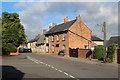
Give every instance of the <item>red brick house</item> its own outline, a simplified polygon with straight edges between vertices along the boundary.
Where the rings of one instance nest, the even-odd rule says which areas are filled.
[[[69,49],[75,49],[79,48],[81,49],[90,48],[91,36],[91,31],[82,21],[80,17],[81,16],[77,16],[75,20],[69,21],[67,17],[65,18],[64,19],[64,23],[57,25],[52,26],[54,27],[50,27],[51,29],[47,32],[46,32],[45,36],[46,34],[47,49],[49,49],[49,53],[52,54],[58,54],[58,51],[63,50],[64,50],[67,55],[69,55]]]

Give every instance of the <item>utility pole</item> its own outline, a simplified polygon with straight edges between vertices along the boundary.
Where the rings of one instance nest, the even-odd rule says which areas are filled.
[[[103,23],[104,33],[104,62],[106,62],[106,22]]]
[[[106,62],[106,22],[105,22],[102,24],[103,28],[102,27],[104,34],[104,44],[103,42],[104,48],[104,62]],[[99,24],[96,25],[101,26]]]

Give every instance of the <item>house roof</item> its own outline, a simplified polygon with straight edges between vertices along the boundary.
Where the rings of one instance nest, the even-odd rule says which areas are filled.
[[[64,23],[60,24],[55,26],[46,33],[46,35],[52,34],[55,33],[64,31],[68,30],[71,26],[76,20],[77,19]]]
[[[42,34],[40,38],[39,39],[36,44],[41,44],[46,42],[44,42],[45,38],[45,34]]]
[[[91,36],[91,40],[94,41],[103,41],[103,40],[96,36]]]
[[[30,40],[29,42],[28,40],[28,43],[35,42],[37,42],[41,36],[40,35],[39,33],[35,38]]]
[[[108,46],[115,43],[116,44],[120,44],[118,42],[120,38],[120,36],[113,36],[113,38],[112,36],[106,44]]]
[[[29,43],[38,41],[37,40],[37,39],[33,39],[29,41],[27,42]]]

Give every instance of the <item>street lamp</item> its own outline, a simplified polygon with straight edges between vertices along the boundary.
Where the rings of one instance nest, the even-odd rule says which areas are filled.
[[[106,22],[105,22],[101,25],[103,25],[102,31],[104,32],[104,62],[106,62]],[[99,24],[96,25],[101,26]]]

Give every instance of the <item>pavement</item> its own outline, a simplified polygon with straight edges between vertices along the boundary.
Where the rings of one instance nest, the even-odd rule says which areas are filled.
[[[90,80],[92,77],[92,80],[94,79],[99,80],[99,78],[102,78],[104,80],[108,79],[109,80],[116,80],[118,77],[118,65],[116,64],[104,64],[99,62],[87,60],[75,59],[77,58],[64,57],[52,55],[46,54],[45,54],[27,53],[23,53],[17,56],[9,56],[2,57],[2,62],[3,62],[1,66],[2,66],[3,70],[3,78],[14,77],[15,72],[16,73],[21,76],[17,76],[21,79],[28,78],[50,78],[54,79],[58,78],[73,79],[77,79],[81,80],[83,78]],[[10,75],[7,75],[7,73],[11,73],[11,77]],[[14,72],[11,72],[12,71]]]
[[[114,67],[118,67],[118,64],[116,63],[106,63],[108,62],[104,63],[102,63],[104,62],[96,59],[90,59],[92,60],[88,59],[81,58],[71,57],[65,57],[56,55],[52,55],[47,53],[35,53],[33,54],[43,55],[47,55],[60,58],[64,58],[65,59],[78,61],[83,63],[94,64],[102,64],[100,65],[104,64],[102,65],[108,65],[109,67],[109,65]]]

